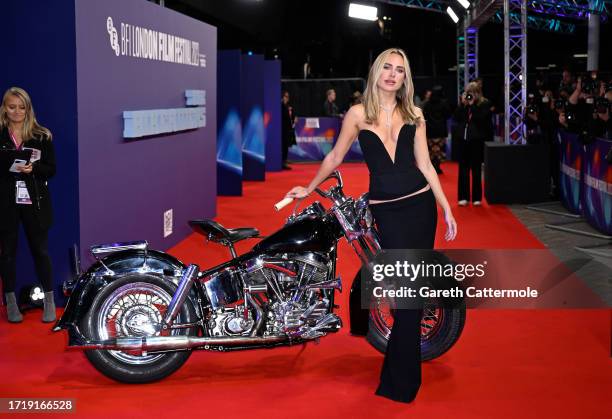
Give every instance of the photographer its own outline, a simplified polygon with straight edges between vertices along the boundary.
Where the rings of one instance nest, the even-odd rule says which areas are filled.
[[[607,86],[603,81],[600,85],[600,95],[595,99],[592,116],[588,123],[587,130],[590,136],[603,138],[612,139],[612,122],[610,116],[612,105],[612,86]]]
[[[534,94],[529,94],[529,102],[526,109],[525,115],[523,120],[526,128],[527,136],[527,142],[530,144],[539,144],[544,142],[544,137],[540,119],[540,109],[536,102]]]
[[[457,132],[459,143],[459,159],[458,202],[460,206],[466,206],[470,198],[470,171],[472,175],[472,191],[471,198],[474,206],[481,205],[482,194],[481,167],[483,160],[484,142],[492,140],[491,136],[492,130],[491,123],[491,103],[482,96],[482,92],[478,83],[470,82],[460,99],[461,103],[455,112],[453,118],[458,128]]]
[[[560,98],[567,99],[574,91],[576,87],[573,76],[569,69],[563,69],[562,78],[558,90]]]

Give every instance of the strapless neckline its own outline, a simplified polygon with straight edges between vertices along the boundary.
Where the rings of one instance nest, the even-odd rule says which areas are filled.
[[[399,146],[399,142],[402,136],[402,132],[404,128],[408,126],[408,124],[404,123],[398,132],[397,140],[395,140],[396,146],[393,157],[390,154],[387,150],[380,136],[374,131],[370,129],[365,128],[360,130],[359,133],[366,131],[371,133],[377,138],[378,142],[383,148],[385,153],[389,159],[392,165],[395,166],[397,155],[397,151]]]

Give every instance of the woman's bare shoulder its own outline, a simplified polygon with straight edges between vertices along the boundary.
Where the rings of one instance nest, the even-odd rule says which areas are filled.
[[[345,119],[349,118],[351,122],[355,124],[356,126],[360,127],[365,124],[366,117],[365,116],[365,109],[363,104],[357,104],[350,107],[345,116]]]

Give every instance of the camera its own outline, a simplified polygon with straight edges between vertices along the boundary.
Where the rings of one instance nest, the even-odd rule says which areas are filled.
[[[474,96],[470,93],[467,93],[465,97],[466,100],[469,101],[473,100]]]
[[[565,117],[567,122],[570,123],[570,122],[572,123],[577,121],[577,117],[575,112],[570,110],[567,110],[565,113]]]
[[[563,109],[565,106],[566,101],[563,99],[556,99],[554,103],[554,104],[555,109]]]
[[[529,114],[534,114],[538,112],[538,110],[537,106],[533,105],[528,105],[526,109],[526,113]]]
[[[596,112],[601,114],[605,113],[610,109],[612,108],[611,105],[612,105],[610,101],[607,98],[603,97],[598,97],[596,100],[595,104],[595,108]]]
[[[599,85],[598,80],[593,78],[589,75],[586,75],[581,78],[582,82],[582,91],[587,94],[592,94],[596,92],[597,92],[598,86]]]

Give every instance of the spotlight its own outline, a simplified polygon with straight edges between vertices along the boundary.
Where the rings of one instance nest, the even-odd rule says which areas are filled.
[[[350,3],[349,8],[348,15],[350,17],[372,21],[378,20],[377,11],[377,7],[367,6],[355,3]]]
[[[447,12],[451,18],[455,23],[458,23],[459,19],[457,15],[451,7],[449,6],[446,11],[448,11]]]
[[[28,296],[29,294],[29,303],[30,305],[38,307],[43,305],[44,296],[44,292],[40,286],[32,286],[29,291]]]
[[[456,0],[466,9],[468,9],[470,6],[470,2],[467,0]]]
[[[18,301],[19,307],[22,312],[26,310],[36,308],[43,307],[44,303],[44,291],[40,285],[26,285],[21,288],[19,292]]]

